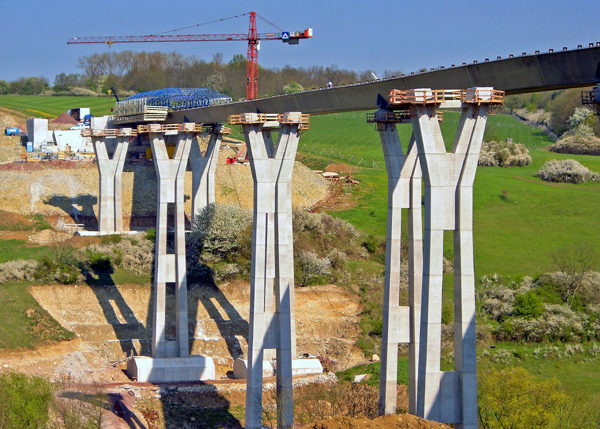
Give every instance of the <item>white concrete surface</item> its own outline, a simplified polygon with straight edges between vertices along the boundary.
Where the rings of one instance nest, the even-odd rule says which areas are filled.
[[[204,155],[201,151],[198,140],[194,139],[191,146],[189,157],[192,173],[192,219],[206,206],[215,202],[215,175],[222,134],[219,128],[215,133],[211,134],[210,140]]]
[[[296,355],[293,247],[291,208],[291,178],[299,138],[298,124],[281,125],[277,146],[272,140],[271,129],[262,124],[254,123],[243,126],[254,183],[254,212],[251,281],[250,325],[248,343],[246,413],[246,429],[257,429],[261,428],[262,402],[262,386],[264,362],[272,359],[272,349],[276,350],[278,410],[278,428],[293,427],[292,357]],[[249,117],[257,115],[250,112]]]
[[[457,429],[475,429],[477,425],[477,405],[475,327],[475,292],[474,285],[472,207],[472,188],[487,118],[488,105],[463,103],[461,116],[452,152],[447,154],[434,106],[430,105],[415,105],[411,107],[413,127],[425,184],[425,218],[422,299],[419,357],[417,383],[417,415],[430,420],[454,424]],[[443,263],[443,238],[445,229],[454,231],[454,254],[455,372],[440,372]]]
[[[399,343],[409,343],[409,353],[411,358],[409,362],[409,408],[413,413],[416,409],[416,385],[418,376],[417,365],[418,360],[422,259],[421,204],[421,172],[418,160],[418,151],[413,133],[406,155],[403,151],[395,124],[387,121],[388,116],[383,108],[376,113],[376,118],[383,119],[377,125],[384,154],[388,176],[388,220],[387,227],[386,260],[383,312],[382,350],[379,407],[379,415],[396,413],[397,397],[397,367]],[[409,208],[409,306],[403,307],[399,305],[401,269],[401,216],[403,208]]]
[[[104,136],[92,136],[92,143],[96,157],[99,174],[98,217],[99,232],[102,234],[108,234],[121,233],[123,230],[122,207],[122,173],[125,161],[129,143],[129,135],[110,138],[114,142],[114,151],[111,159],[107,149],[107,143],[108,137]]]
[[[203,380],[212,380],[216,379],[215,366],[212,358],[200,355],[193,355],[188,357],[168,358],[157,358],[142,356],[137,356],[127,362],[127,374],[130,378],[135,379],[139,382],[164,383],[175,382],[187,382]]]
[[[294,359],[292,362],[292,375],[302,375],[323,373],[323,367],[318,359]],[[234,379],[246,379],[248,370],[248,360],[238,358],[234,361],[233,370]],[[270,377],[276,375],[276,360],[265,360],[263,363],[263,377]]]
[[[186,262],[185,241],[184,179],[193,134],[188,132],[176,133],[177,144],[173,159],[169,158],[165,143],[165,135],[161,132],[151,132],[149,135],[153,153],[153,160],[158,178],[157,217],[155,254],[153,334],[152,341],[152,353],[154,358],[177,357],[187,357],[189,353]],[[175,282],[176,300],[176,345],[175,350],[171,350],[168,346],[165,329],[166,307],[166,282]],[[168,204],[174,204],[175,220],[173,227],[175,231],[175,253],[167,253],[168,209]]]

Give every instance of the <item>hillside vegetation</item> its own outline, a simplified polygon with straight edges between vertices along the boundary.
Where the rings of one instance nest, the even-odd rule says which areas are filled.
[[[554,143],[542,130],[528,126],[508,115],[494,115],[489,118],[486,130],[486,140],[501,141],[511,137],[514,142],[524,144],[530,151],[533,161],[531,165],[517,168],[479,167],[474,186],[474,216],[475,264],[477,276],[496,273],[511,276],[537,275],[551,268],[550,251],[563,245],[581,242],[598,242],[600,231],[594,227],[600,219],[596,204],[600,189],[600,184],[594,183],[583,185],[554,185],[542,181],[534,175],[547,160],[573,158],[593,171],[600,171],[600,159],[590,156],[555,154],[543,149]],[[310,131],[299,140],[302,161],[316,168],[335,162],[347,162],[350,157],[354,158],[351,163],[355,165],[364,157],[360,170],[352,175],[364,184],[352,190],[357,200],[357,208],[337,212],[333,214],[349,221],[367,233],[385,238],[387,213],[387,177],[379,136],[366,122],[362,112],[312,117]],[[450,149],[458,123],[459,113],[446,112],[442,126],[446,147]],[[411,131],[411,125],[399,125],[399,134],[404,147],[408,147]],[[450,233],[446,236],[445,256],[452,260],[453,252]]]

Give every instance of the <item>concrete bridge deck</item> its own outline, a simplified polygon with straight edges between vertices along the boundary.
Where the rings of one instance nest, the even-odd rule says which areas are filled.
[[[297,111],[309,114],[317,114],[374,109],[387,104],[388,94],[391,89],[400,89],[429,88],[433,89],[487,87],[505,91],[507,95],[531,92],[590,86],[595,84],[599,78],[600,44],[594,46],[580,49],[528,55],[443,69],[369,83],[342,86],[334,88],[310,91],[300,93],[182,111],[170,112],[167,122],[174,123],[192,122],[199,123],[224,123],[229,115],[252,112],[267,113]]]

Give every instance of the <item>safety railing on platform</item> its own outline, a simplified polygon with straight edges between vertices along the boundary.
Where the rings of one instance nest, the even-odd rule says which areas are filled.
[[[187,123],[181,124],[157,124],[139,125],[137,129],[139,133],[148,133],[153,132],[158,133],[171,131],[182,132],[189,132],[202,133],[204,129],[203,124]]]
[[[228,118],[228,123],[232,125],[257,124],[266,124],[270,122],[282,124],[299,124],[299,129],[308,131],[310,123],[310,115],[291,112],[292,113],[276,114],[248,113],[243,114],[231,115]]]
[[[228,135],[232,133],[232,128],[215,125],[207,125],[191,123],[184,123],[182,124],[155,124],[139,125],[137,129],[131,128],[105,129],[88,129],[82,130],[81,135],[83,137],[108,137],[129,136],[134,137],[141,133],[174,131],[179,132],[208,133],[218,133]]]
[[[398,106],[414,104],[439,104],[450,101],[460,101],[464,103],[478,103],[503,104],[504,100],[504,91],[485,88],[473,88],[475,89],[457,90],[438,90],[424,89],[402,90],[392,89],[389,94],[389,104],[392,106]]]
[[[108,137],[129,136],[134,137],[138,135],[138,131],[136,129],[128,128],[121,128],[117,129],[85,129],[81,131],[81,137],[98,137],[103,136]]]

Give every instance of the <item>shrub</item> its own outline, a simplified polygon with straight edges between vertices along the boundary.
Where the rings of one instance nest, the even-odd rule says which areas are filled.
[[[529,291],[525,293],[515,296],[514,301],[514,309],[513,314],[516,316],[522,317],[526,319],[536,318],[540,316],[544,313],[544,305],[540,297],[533,291]]]
[[[73,248],[65,246],[58,246],[56,252],[50,256],[46,256],[38,265],[34,275],[36,280],[48,282],[57,282],[61,284],[73,284],[84,279],[80,269],[80,261]]]
[[[151,275],[154,258],[154,243],[146,236],[136,235],[126,237],[121,240],[111,240],[108,244],[98,245],[91,245],[86,248],[86,254],[91,268],[98,270],[106,270],[114,267],[121,268],[140,276]]]
[[[346,221],[329,215],[324,213],[310,213],[300,210],[293,210],[293,217],[294,243],[294,252],[297,257],[302,251],[309,251],[314,250],[322,254],[329,253],[333,247],[344,253],[348,256],[361,256],[365,253],[361,248],[358,240],[362,234],[353,225]]]
[[[519,166],[525,166],[531,164],[532,159],[527,148],[522,144],[510,142],[503,142],[489,141],[482,144],[478,165],[483,166],[500,166],[504,167]]]
[[[579,137],[578,139],[577,135],[566,135],[550,147],[551,152],[559,153],[581,155],[593,155],[597,156],[600,155],[600,138],[593,136]]]
[[[52,386],[47,380],[37,377],[14,373],[0,375],[0,427],[5,428],[43,428],[48,426],[49,422],[49,408],[52,403],[53,395]]]
[[[327,258],[330,262],[332,267],[336,270],[342,270],[346,268],[347,264],[347,258],[346,254],[337,249],[333,249],[327,256]]]
[[[249,231],[248,227],[252,224],[252,212],[237,206],[232,206],[215,203],[207,206],[194,218],[192,228],[187,244],[190,263],[197,263],[201,253],[206,252],[218,258],[234,259],[241,247],[243,231]]]
[[[88,249],[86,252],[88,260],[92,269],[98,271],[105,271],[110,270],[113,268],[110,256],[107,255],[101,252],[95,251]]]
[[[294,392],[295,400],[294,412],[296,421],[306,424],[336,416],[345,416],[353,418],[364,417],[372,419],[378,416],[378,390],[365,384],[345,383],[313,383],[300,390],[298,393]]]
[[[13,260],[15,261],[10,261],[0,264],[0,284],[12,281],[18,281],[22,280],[33,281],[35,278],[35,272],[38,266],[38,262],[34,260]]]
[[[540,179],[551,182],[582,184],[588,181],[600,181],[600,176],[598,173],[592,172],[577,161],[572,159],[567,159],[565,160],[549,160],[544,165],[536,174]]]
[[[155,242],[156,236],[156,229],[154,228],[149,228],[145,233],[145,238],[153,242]]]
[[[328,258],[319,258],[317,253],[310,251],[302,251],[298,257],[298,261],[301,271],[301,275],[300,282],[305,285],[309,283],[313,278],[327,276],[331,275],[331,263]]]
[[[525,370],[519,367],[500,371],[492,370],[482,372],[479,377],[478,388],[479,405],[478,410],[479,425],[483,428],[554,428],[557,416],[567,396],[559,390],[560,382],[555,379],[543,381],[538,381]]]
[[[117,234],[112,234],[114,235],[103,235],[101,238],[101,243],[104,244],[115,244],[120,242],[123,238],[121,235]]]

